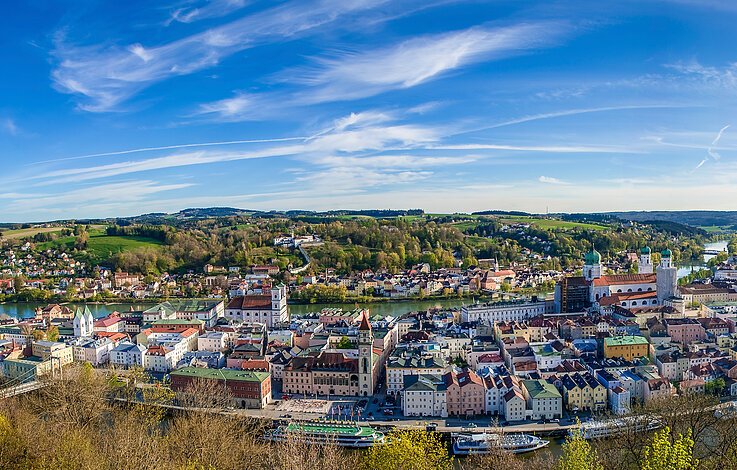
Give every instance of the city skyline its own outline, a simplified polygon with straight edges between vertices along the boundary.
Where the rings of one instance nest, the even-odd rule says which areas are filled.
[[[730,203],[737,199],[737,128],[732,127],[737,95],[737,61],[724,46],[736,38],[737,5],[719,1],[665,0],[585,3],[567,2],[383,1],[379,0],[262,2],[242,0],[191,0],[153,6],[145,1],[112,6],[103,2],[18,5],[0,20],[0,40],[7,69],[0,82],[0,158],[5,167],[0,180],[0,222],[15,222],[138,215],[149,212],[173,212],[189,207],[227,206],[263,210],[399,209],[420,208],[433,213],[495,209],[543,212],[593,212],[631,210],[737,209]]]

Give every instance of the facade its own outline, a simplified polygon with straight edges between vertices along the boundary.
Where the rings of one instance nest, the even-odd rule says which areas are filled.
[[[402,410],[404,416],[444,417],[448,417],[447,399],[447,387],[444,376],[440,375],[424,374],[419,375],[408,375],[404,377],[404,387],[402,391]]]
[[[225,316],[230,319],[249,323],[254,322],[266,324],[270,328],[289,321],[287,305],[287,294],[285,286],[281,285],[261,294],[248,295],[235,297],[230,300],[225,310]]]
[[[389,359],[386,365],[387,393],[394,395],[398,394],[402,389],[404,382],[404,377],[408,375],[431,374],[438,375],[442,375],[446,372],[447,364],[444,359],[435,355],[426,353],[403,351],[396,355],[392,355]]]
[[[133,367],[143,367],[143,354],[146,350],[146,346],[135,344],[129,341],[121,341],[117,346],[110,351],[110,362],[112,365],[126,369]]]
[[[94,329],[94,319],[91,312],[87,306],[82,307],[78,307],[75,312],[73,320],[74,336],[77,337],[87,337],[92,336]]]
[[[512,301],[510,302],[497,302],[481,304],[476,304],[468,306],[463,306],[461,310],[461,318],[463,322],[481,322],[489,324],[493,324],[499,322],[521,321],[549,313],[553,311],[553,304],[549,305],[544,301],[529,302],[525,301]]]
[[[577,373],[566,375],[561,379],[564,402],[567,410],[598,411],[606,408],[607,404],[607,389],[600,383],[588,372],[583,374]]]
[[[362,315],[358,333],[358,364],[359,394],[363,396],[373,395],[375,386],[374,376],[373,372],[375,367],[374,360],[373,347],[374,337],[371,326],[368,320],[368,315],[366,311]]]
[[[108,338],[101,338],[97,339],[89,338],[75,338],[70,344],[73,349],[73,353],[74,361],[81,362],[87,362],[95,366],[103,365],[108,363],[110,358],[110,352],[115,347],[115,343]]]
[[[706,331],[700,322],[694,319],[684,318],[678,318],[674,319],[664,319],[663,322],[666,327],[667,332],[673,342],[685,345],[698,341],[703,341],[706,337]]]
[[[649,356],[649,344],[647,338],[640,336],[617,336],[604,338],[604,358],[623,358],[630,361],[636,358]]]
[[[525,398],[528,413],[531,419],[553,419],[562,417],[562,396],[553,385],[544,380],[539,379],[535,380],[522,380],[522,391]]]
[[[476,373],[470,370],[466,370],[460,373],[453,371],[446,374],[447,392],[447,402],[448,414],[451,416],[475,416],[485,414],[485,408],[486,396],[484,382]]]
[[[170,373],[172,390],[179,392],[186,390],[191,384],[197,381],[202,381],[214,383],[227,389],[233,400],[235,406],[241,408],[251,408],[260,409],[265,407],[271,400],[271,380],[268,372],[259,372],[222,369],[214,369],[191,367],[186,367]]]

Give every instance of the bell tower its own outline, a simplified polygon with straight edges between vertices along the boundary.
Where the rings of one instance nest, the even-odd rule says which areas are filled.
[[[374,338],[371,326],[368,320],[368,313],[363,311],[358,333],[358,374],[359,396],[368,396],[373,395],[374,390],[373,369],[374,364],[373,355],[373,342]]]

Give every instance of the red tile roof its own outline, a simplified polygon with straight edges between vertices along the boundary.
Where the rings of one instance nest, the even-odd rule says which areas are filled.
[[[639,284],[656,283],[656,274],[622,274],[618,275],[605,275],[593,280],[593,285],[597,287],[614,285],[633,284]]]
[[[227,308],[232,309],[255,309],[259,310],[264,309],[271,309],[271,295],[253,295],[234,297],[228,304]]]

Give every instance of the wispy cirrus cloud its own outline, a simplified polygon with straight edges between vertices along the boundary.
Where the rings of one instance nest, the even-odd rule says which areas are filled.
[[[56,62],[52,75],[56,89],[77,96],[79,108],[87,111],[100,112],[115,110],[119,105],[150,85],[177,76],[190,74],[218,64],[220,60],[237,52],[271,42],[283,42],[305,35],[327,25],[348,14],[365,11],[386,3],[386,0],[294,0],[211,29],[167,43],[148,47],[138,43],[123,45],[75,45],[69,41],[67,31],[61,30],[55,35],[52,55]]]
[[[415,37],[391,46],[362,51],[337,54],[333,57],[315,59],[314,66],[304,69],[291,69],[279,74],[282,82],[300,87],[292,92],[277,92],[257,95],[237,92],[233,97],[201,105],[200,114],[212,114],[225,119],[253,119],[261,116],[266,104],[270,110],[330,102],[354,100],[373,96],[390,91],[411,88],[439,78],[453,71],[472,64],[515,56],[552,45],[570,34],[573,28],[568,22],[548,22],[526,23],[502,27],[477,27],[441,34]]]
[[[252,2],[245,0],[206,0],[203,2],[198,2],[177,8],[173,11],[167,24],[172,22],[191,23],[201,20],[216,18],[228,15],[249,5]]]
[[[9,117],[0,119],[0,128],[3,132],[12,136],[16,136],[20,133],[20,129],[16,123],[15,120]]]

